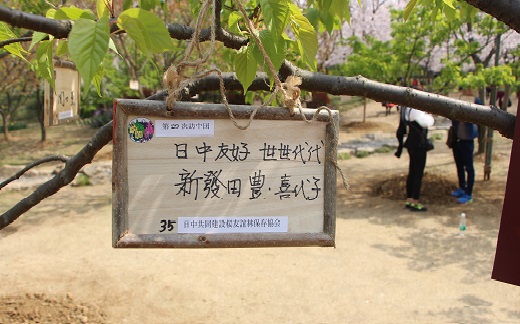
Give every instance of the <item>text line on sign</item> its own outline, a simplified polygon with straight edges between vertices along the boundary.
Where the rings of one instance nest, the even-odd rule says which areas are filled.
[[[178,217],[178,224],[179,226],[178,231],[179,234],[198,234],[221,233],[288,233],[288,216],[263,216],[261,217]]]
[[[157,137],[213,137],[215,129],[214,120],[157,120],[156,123],[157,127],[155,131]]]

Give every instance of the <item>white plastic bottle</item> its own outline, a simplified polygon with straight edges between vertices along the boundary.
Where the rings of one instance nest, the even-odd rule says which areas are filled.
[[[460,236],[464,236],[465,235],[466,227],[466,217],[465,213],[461,213],[460,217],[459,228],[459,234]]]

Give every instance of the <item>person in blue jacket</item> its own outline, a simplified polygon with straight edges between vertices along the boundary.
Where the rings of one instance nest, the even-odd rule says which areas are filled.
[[[475,172],[473,163],[474,151],[474,139],[478,137],[478,128],[476,124],[469,123],[455,120],[452,120],[452,137],[451,146],[457,170],[459,188],[452,192],[452,196],[457,198],[458,203],[473,203],[473,188],[475,180]],[[475,104],[481,104],[480,98],[475,98]]]

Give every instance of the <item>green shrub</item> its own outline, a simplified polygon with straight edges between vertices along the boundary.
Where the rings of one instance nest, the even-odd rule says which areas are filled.
[[[88,186],[91,184],[90,181],[89,176],[86,175],[82,173],[79,173],[76,179],[76,186]]]
[[[380,147],[375,150],[376,153],[388,153],[394,150],[390,147],[386,145],[385,145],[381,147]]]
[[[27,124],[25,123],[13,123],[8,125],[8,131],[12,131],[16,130],[25,129],[27,128]],[[4,129],[3,125],[0,125],[0,132],[3,132],[4,130]]]
[[[442,140],[442,135],[439,133],[433,133],[430,138],[433,142],[434,141]]]
[[[337,156],[337,160],[347,160],[351,159],[351,157],[350,153],[342,152],[344,153],[338,153]]]
[[[367,151],[356,151],[356,157],[359,158],[363,158],[368,157],[370,153]]]

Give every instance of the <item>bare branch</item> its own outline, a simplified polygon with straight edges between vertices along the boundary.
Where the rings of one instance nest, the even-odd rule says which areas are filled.
[[[9,178],[4,181],[0,183],[0,190],[6,186],[11,182],[15,180],[17,180],[24,174],[31,169],[42,164],[50,162],[59,161],[66,163],[69,159],[70,158],[64,155],[59,155],[57,156],[51,156],[37,161],[28,165]]]
[[[100,128],[98,131],[88,143],[76,154],[67,160],[65,167],[56,175],[50,180],[40,186],[30,195],[23,199],[10,209],[0,216],[0,230],[6,227],[20,216],[45,199],[55,194],[63,187],[72,182],[76,175],[84,165],[91,163],[96,153],[103,147],[109,143],[112,138],[112,121]]]
[[[0,48],[2,48],[10,44],[15,43],[31,41],[32,39],[32,37],[21,37],[19,38],[15,38],[7,40],[0,42]]]

